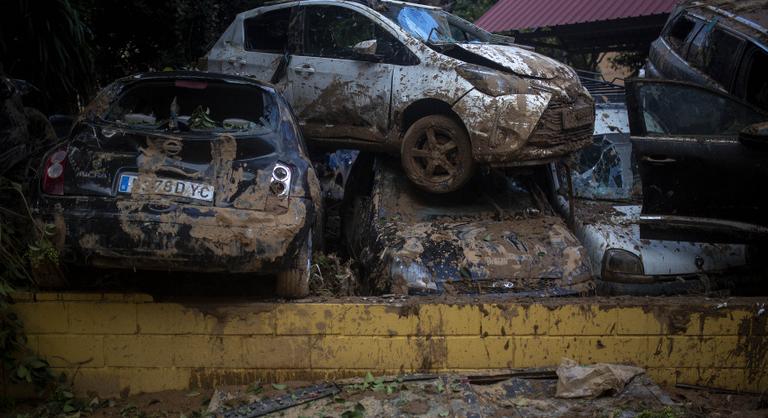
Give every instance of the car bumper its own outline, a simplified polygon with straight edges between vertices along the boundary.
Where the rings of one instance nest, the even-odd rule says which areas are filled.
[[[78,264],[102,267],[178,271],[246,273],[270,273],[281,270],[297,252],[309,232],[315,213],[311,200],[300,198],[290,198],[282,209],[276,212],[269,212],[184,205],[173,206],[173,210],[158,214],[148,210],[148,204],[124,200],[92,198],[48,198],[36,210],[37,221],[52,224],[56,227],[55,245],[61,253],[62,260]]]
[[[563,157],[586,146],[591,143],[594,129],[594,101],[588,94],[578,95],[570,104],[553,97],[551,93],[526,94],[491,97],[473,89],[453,107],[465,123],[471,139],[475,161],[497,166],[519,166],[541,164]]]

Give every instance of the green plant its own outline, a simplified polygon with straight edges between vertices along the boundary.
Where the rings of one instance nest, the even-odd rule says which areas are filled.
[[[680,412],[676,410],[671,407],[666,407],[661,410],[645,410],[636,415],[636,418],[680,418],[683,416]]]
[[[41,393],[49,386],[53,379],[48,363],[29,349],[21,320],[12,309],[12,300],[13,284],[19,284],[26,286],[33,284],[33,280],[30,270],[30,263],[43,263],[46,259],[58,263],[58,255],[49,238],[55,233],[53,227],[43,227],[35,225],[21,185],[0,176],[0,196],[3,202],[0,206],[0,383],[6,390],[9,383],[24,383],[31,384]],[[4,391],[2,404],[8,405],[7,392]]]

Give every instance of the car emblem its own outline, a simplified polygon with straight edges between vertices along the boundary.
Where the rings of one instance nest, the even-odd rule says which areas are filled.
[[[182,145],[181,141],[174,139],[164,141],[161,146],[166,155],[171,156],[175,156],[180,153],[182,149]]]

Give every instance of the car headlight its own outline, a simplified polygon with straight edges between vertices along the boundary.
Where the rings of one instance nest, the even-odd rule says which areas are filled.
[[[456,70],[459,75],[473,85],[477,90],[494,97],[511,94],[525,94],[530,92],[530,85],[524,80],[511,74],[500,72],[487,67],[480,66],[472,64],[465,64],[458,67]]]
[[[619,249],[610,249],[605,252],[603,260],[603,276],[609,276],[612,274],[621,274],[640,275],[644,274],[644,270],[641,258],[633,253]]]

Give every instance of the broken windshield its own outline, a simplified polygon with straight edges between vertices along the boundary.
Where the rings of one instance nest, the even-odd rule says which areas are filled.
[[[238,132],[273,131],[277,125],[277,107],[269,94],[254,86],[211,81],[185,80],[156,80],[141,82],[131,86],[114,100],[102,118],[110,122],[136,129],[204,132]]]
[[[485,33],[480,29],[468,22],[460,27],[455,21],[459,19],[441,10],[398,4],[389,4],[385,15],[408,33],[426,43],[447,43],[478,42],[487,37]]]
[[[641,187],[636,165],[632,155],[632,148],[629,135],[623,134],[610,134],[606,135],[596,135],[593,139],[593,143],[576,155],[575,162],[572,166],[572,177],[574,192],[577,197],[599,200],[626,201],[634,201],[641,198]],[[560,166],[558,170],[561,184],[567,184],[566,171]]]

